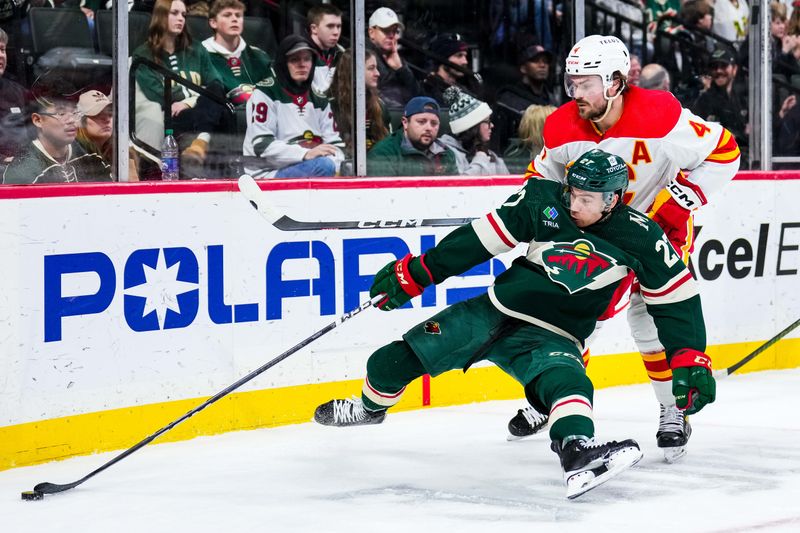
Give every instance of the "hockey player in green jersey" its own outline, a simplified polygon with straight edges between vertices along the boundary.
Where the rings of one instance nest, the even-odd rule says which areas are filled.
[[[628,168],[623,159],[595,148],[579,157],[569,169],[566,188],[557,182],[531,180],[497,209],[450,234],[420,257],[407,256],[384,266],[375,276],[370,295],[387,295],[377,306],[388,311],[406,304],[428,285],[439,283],[516,246],[519,242],[528,242],[528,252],[497,278],[488,293],[454,305],[410,329],[401,339],[376,350],[367,361],[367,374],[360,398],[332,400],[316,408],[315,420],[323,425],[343,426],[381,423],[387,410],[398,402],[408,383],[428,372],[432,377],[453,369],[467,369],[478,361],[489,360],[517,380],[523,387],[527,400],[541,412],[549,413],[551,448],[559,455],[567,487],[567,497],[574,498],[635,464],[643,455],[634,440],[602,442],[595,440],[592,416],[593,385],[586,374],[580,352],[620,282],[631,270],[639,278],[647,307],[655,321],[674,374],[673,389],[679,407],[691,415],[716,398],[710,360],[704,353],[706,338],[700,299],[693,277],[656,223],[620,202],[628,185]]]

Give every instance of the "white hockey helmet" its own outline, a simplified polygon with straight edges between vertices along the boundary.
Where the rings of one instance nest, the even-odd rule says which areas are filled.
[[[630,69],[630,54],[624,43],[616,36],[589,35],[577,42],[572,48],[566,59],[565,71],[566,75],[600,75],[605,89],[612,87],[614,73],[618,72],[627,77]]]

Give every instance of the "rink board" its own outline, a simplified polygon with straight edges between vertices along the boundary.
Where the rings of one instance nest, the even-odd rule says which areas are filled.
[[[278,211],[300,221],[362,221],[363,229],[289,232],[267,225],[228,182],[211,182],[22,187],[1,188],[0,246],[5,260],[0,285],[0,366],[0,469],[97,451],[129,447],[366,299],[372,273],[395,256],[425,251],[452,228],[409,227],[422,218],[476,217],[502,202],[520,186],[519,178],[465,179],[274,181],[262,184]],[[800,194],[800,175],[743,173],[700,213],[693,265],[700,281],[712,355],[718,368],[735,362],[800,316],[800,219],[795,200]],[[334,396],[358,393],[366,359],[372,350],[446,306],[481,291],[520,253],[521,248],[429,290],[411,307],[386,314],[370,310],[270,370],[160,439],[166,441],[227,431],[308,421],[315,405]],[[478,366],[465,375],[456,372],[410,386],[399,409],[522,397],[520,386],[492,367]],[[608,322],[593,348],[589,372],[598,387],[641,382],[647,379],[622,315]],[[800,341],[796,331],[742,370],[800,367]]]

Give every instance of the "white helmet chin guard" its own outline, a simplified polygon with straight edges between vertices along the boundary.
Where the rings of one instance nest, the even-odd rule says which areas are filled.
[[[602,78],[604,89],[612,87],[614,73],[618,71],[627,78],[630,68],[630,55],[626,46],[619,38],[612,36],[590,35],[577,42],[572,48],[566,59],[565,74],[570,75],[598,75]]]

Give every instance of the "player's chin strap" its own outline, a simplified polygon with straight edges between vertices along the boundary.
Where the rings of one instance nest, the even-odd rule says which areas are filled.
[[[617,99],[623,92],[625,86],[625,82],[621,81],[620,89],[616,95],[611,98],[608,94],[608,88],[604,88],[604,97],[607,102],[606,110],[601,117],[595,119],[591,119],[593,123],[598,123],[605,119],[609,113],[611,109],[613,101]]]

